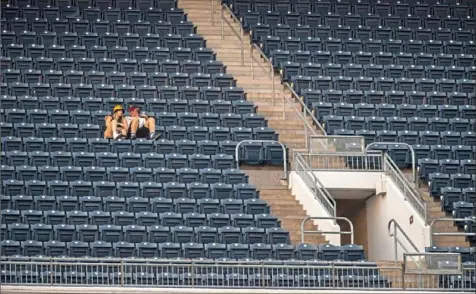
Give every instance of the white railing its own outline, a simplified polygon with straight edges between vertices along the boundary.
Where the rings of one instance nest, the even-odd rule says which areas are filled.
[[[344,217],[337,217],[333,216],[335,217],[306,217],[301,223],[301,243],[304,244],[305,242],[305,234],[317,234],[322,235],[329,234],[346,235],[350,235],[350,244],[355,244],[354,233],[354,228],[353,224],[348,218]],[[349,231],[330,231],[316,230],[308,231],[310,230],[305,230],[305,225],[308,221],[312,221],[315,220],[332,220],[335,224],[339,220],[347,222],[349,226]]]
[[[301,178],[304,182],[309,190],[313,193],[315,199],[318,200],[331,217],[336,217],[336,204],[335,200],[329,192],[315,175],[304,159],[299,152],[294,152],[294,168],[296,172]]]
[[[424,220],[425,224],[428,224],[427,210],[426,203],[421,197],[418,191],[409,183],[407,178],[403,174],[395,163],[388,154],[384,154],[384,169],[385,173],[395,184],[404,196],[405,198],[416,211],[420,217]]]
[[[403,253],[419,253],[419,249],[417,247],[403,229],[398,223],[395,219],[391,219],[388,224],[388,234],[394,241],[394,258],[396,263],[398,260],[398,245],[403,249]],[[399,238],[400,235],[404,237],[404,242],[405,240],[407,244],[409,244],[413,252],[410,251],[410,250],[400,237]]]
[[[233,13],[227,5],[222,5],[221,8],[221,38],[223,41],[225,36],[224,34],[225,22],[227,25],[232,31],[240,41],[241,65],[242,66],[244,66],[244,32],[242,24],[240,21]],[[237,32],[225,15],[225,10],[229,14],[234,21],[239,25],[239,32]],[[212,17],[212,19],[212,24],[214,21]]]

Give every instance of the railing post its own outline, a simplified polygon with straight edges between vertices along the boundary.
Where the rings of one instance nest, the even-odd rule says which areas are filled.
[[[274,74],[274,69],[272,64],[273,60],[271,56],[269,59],[270,63],[269,62],[270,68],[270,77],[272,92],[272,101],[274,107],[275,105],[275,97],[274,95],[275,91]]]
[[[241,65],[244,66],[244,30],[242,26],[240,24],[241,40]]]
[[[120,268],[121,280],[120,278],[121,287],[124,287],[125,283],[125,269],[124,262],[121,258],[120,264]]]
[[[254,50],[254,46],[252,45],[251,44],[250,53],[250,63],[252,79],[254,80],[254,58],[253,54]]]
[[[224,40],[224,16],[225,18],[224,14],[224,10],[222,6],[220,9],[221,11],[220,15],[221,13],[221,39]]]
[[[286,118],[286,99],[285,95],[286,95],[284,91],[284,89],[283,87],[282,94],[282,104],[283,120],[287,119]],[[305,128],[305,123],[304,126]]]
[[[397,234],[397,230],[396,229],[395,224],[393,224],[394,232],[394,252],[395,256],[394,254],[395,262],[399,261],[398,260],[398,243],[397,238],[398,238]]]
[[[215,8],[214,1],[216,0],[211,0],[211,22],[213,27],[215,24],[215,18],[214,16]]]

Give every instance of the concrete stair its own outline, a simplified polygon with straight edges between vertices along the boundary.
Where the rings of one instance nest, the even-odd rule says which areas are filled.
[[[271,209],[271,213],[279,218],[281,222],[281,226],[290,232],[291,243],[295,245],[300,244],[302,239],[301,230],[301,223],[307,216],[302,206],[291,193],[291,191],[285,187],[279,188],[273,189],[264,189],[260,190],[260,197],[270,205]],[[323,235],[317,234],[306,234],[304,241],[309,244],[320,244],[327,243]],[[318,227],[310,221],[305,224],[304,229],[307,231],[318,231]]]
[[[249,34],[244,35],[244,65],[241,65],[240,41],[231,28],[225,23],[224,28],[224,40],[221,36],[221,10],[220,1],[214,0],[205,2],[200,0],[179,0],[179,6],[188,14],[188,18],[197,28],[197,33],[206,38],[207,46],[215,51],[217,55],[217,59],[222,61],[227,66],[227,72],[233,75],[237,81],[237,85],[247,91],[247,99],[253,102],[258,108],[258,113],[265,116],[268,121],[268,126],[276,130],[279,135],[280,141],[287,145],[290,149],[301,149],[306,147],[305,135],[306,135],[304,124],[299,114],[294,108],[301,110],[300,102],[285,102],[283,98],[283,89],[279,74],[273,73],[273,81],[276,89],[272,91],[271,80],[271,70],[268,64],[262,60],[258,52],[254,51],[253,56],[260,62],[255,62],[254,69],[254,78],[252,77],[251,64],[251,43]],[[240,26],[225,12],[227,18],[236,32],[240,32]],[[211,5],[214,5],[215,22],[213,26],[211,19]],[[284,95],[291,97],[289,92],[284,91]],[[308,123],[312,125],[310,118]]]
[[[217,55],[217,59],[222,61],[227,68],[227,72],[235,77],[238,86],[243,88],[247,94],[247,99],[257,106],[257,112],[265,117],[268,121],[268,126],[276,130],[282,143],[286,144],[289,150],[304,149],[306,145],[306,136],[305,125],[300,115],[301,111],[300,103],[291,99],[285,101],[284,96],[291,98],[291,93],[283,91],[280,77],[277,73],[271,72],[271,68],[260,56],[258,52],[251,52],[251,43],[249,34],[244,35],[244,65],[241,64],[241,45],[238,38],[227,24],[223,27],[224,38],[221,37],[221,5],[219,0],[206,1],[200,0],[179,0],[178,6],[188,14],[188,18],[197,28],[197,33],[204,37],[208,47],[214,50]],[[300,228],[302,220],[307,217],[305,211],[288,189],[285,183],[281,183],[282,173],[282,167],[262,167],[242,166],[241,168],[249,174],[251,183],[255,184],[260,191],[261,198],[268,202],[271,208],[271,213],[279,218],[282,227],[289,231],[292,244],[301,243],[301,237]],[[308,235],[304,241],[314,244],[319,244],[327,242],[322,235]],[[224,13],[236,32],[240,32],[240,27],[227,12]],[[319,229],[310,222],[305,226],[306,230],[315,230]],[[214,5],[214,13],[215,23],[212,25],[211,14],[211,5]],[[255,57],[253,72],[251,66],[252,59],[251,54]],[[271,73],[275,87],[273,92],[271,81]],[[308,122],[312,127],[312,121],[308,118]]]
[[[427,204],[427,213],[430,224],[432,220],[441,218],[450,217],[446,215],[446,212],[442,210],[441,205],[439,198],[435,199],[431,197],[428,191],[428,187],[422,183],[422,187],[418,189],[420,194]],[[434,245],[442,247],[470,247],[470,244],[466,240],[465,236],[434,236]],[[433,231],[439,233],[453,233],[460,232],[459,228],[455,226],[454,222],[441,222],[435,223],[433,227]]]

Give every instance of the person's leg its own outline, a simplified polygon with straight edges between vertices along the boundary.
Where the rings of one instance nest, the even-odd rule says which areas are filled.
[[[130,124],[129,128],[130,134],[131,139],[135,139],[136,138],[136,134],[139,126],[139,117],[133,117]]]
[[[105,139],[109,139],[113,138],[112,118],[112,117],[108,115],[108,116],[105,117],[105,126],[106,128],[104,132],[104,137]]]
[[[156,132],[156,121],[154,117],[149,117],[146,121],[145,127],[146,126],[149,130],[149,135],[150,139],[155,139],[158,134]]]

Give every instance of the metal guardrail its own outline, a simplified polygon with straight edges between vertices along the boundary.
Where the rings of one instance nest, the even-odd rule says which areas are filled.
[[[225,22],[228,26],[238,38],[240,41],[241,64],[241,66],[244,66],[244,32],[242,23],[240,21],[233,13],[227,5],[223,4],[221,7],[221,39],[224,40],[224,34]],[[238,32],[234,29],[230,21],[226,18],[225,11],[229,13],[234,21],[237,22],[240,28],[240,31]],[[213,18],[212,21],[213,23]]]
[[[392,238],[394,239],[394,254],[395,262],[399,261],[398,260],[398,246],[399,244],[405,254],[410,253],[419,253],[419,249],[417,247],[395,219],[391,219],[388,223],[388,235]],[[410,252],[408,248],[402,241],[399,237],[400,233],[403,236],[405,241],[410,245],[414,252]]]
[[[210,4],[211,18],[211,22],[212,26],[215,26],[215,15],[214,17],[215,11],[215,6],[216,0],[210,0]]]
[[[296,172],[301,178],[304,182],[308,188],[313,194],[315,199],[317,199],[328,213],[331,217],[336,217],[336,202],[332,196],[320,181],[314,174],[313,172],[299,152],[294,152],[294,167]]]
[[[328,234],[349,235],[351,236],[351,243],[349,244],[355,244],[354,241],[354,228],[352,223],[348,218],[344,217],[306,217],[301,223],[301,243],[305,244],[305,235],[306,233],[317,234],[321,234],[323,235]],[[332,220],[335,222],[338,220],[342,220],[347,222],[349,225],[350,231],[325,231],[321,230],[311,231],[307,231],[304,229],[305,225],[305,223],[309,221],[310,220]]]
[[[306,118],[309,117],[312,121],[313,125],[315,125],[322,135],[327,135],[326,131],[322,125],[313,114],[312,112],[307,106],[298,94],[297,94],[289,83],[284,83],[284,88],[289,90],[294,98],[301,104],[302,110],[303,113]]]
[[[386,144],[384,145],[395,144],[402,145],[406,147],[410,150],[411,155],[412,175],[412,180],[415,184],[416,185],[417,184],[416,161],[416,156],[414,150],[412,146],[406,143],[398,142],[372,142],[366,146],[365,151],[366,153],[372,147],[380,144],[381,145]],[[403,174],[402,172],[402,177],[406,178]]]
[[[262,51],[257,45],[253,43],[250,48],[250,68],[253,81],[255,78],[254,68],[256,63],[259,67],[265,74],[269,74],[269,77],[272,90],[273,97],[272,101],[274,107],[275,101],[274,97],[275,93],[274,72],[274,68],[272,64],[272,62]],[[260,57],[264,59],[268,66],[266,67],[262,65],[261,64],[260,60],[257,59],[254,55],[255,50],[259,53]]]
[[[288,156],[286,146],[282,143],[278,141],[272,140],[243,140],[245,141],[240,141],[235,148],[235,158],[237,169],[239,169],[239,162],[240,164],[239,158],[240,152],[239,154],[239,149],[244,143],[249,142],[270,143],[274,143],[279,144],[282,149],[283,153],[283,179],[287,180],[288,178],[288,166],[287,168],[288,162]]]
[[[353,153],[308,153],[310,154],[300,153],[312,171],[330,171],[353,172],[383,172],[383,154],[380,152],[363,154],[359,152]]]
[[[430,246],[434,246],[434,236],[476,236],[476,233],[458,232],[434,232],[434,225],[439,222],[471,222],[476,223],[476,220],[471,218],[437,218],[439,219],[434,219],[430,224]]]
[[[426,203],[421,197],[419,193],[408,181],[403,175],[401,171],[388,154],[384,154],[384,169],[385,173],[395,184],[404,196],[405,198],[416,211],[420,217],[424,220],[425,224],[428,224],[428,220]]]
[[[88,291],[88,287],[102,287],[103,291],[113,292],[120,287],[127,287],[138,292],[145,288],[222,288],[285,289],[289,290],[306,289],[318,289],[381,290],[443,290],[456,292],[467,291],[474,292],[474,285],[471,281],[475,274],[475,268],[463,268],[461,276],[439,273],[430,275],[406,274],[402,265],[376,267],[374,263],[358,262],[328,262],[320,260],[282,262],[278,261],[224,261],[202,260],[118,259],[93,258],[85,259],[45,258],[44,261],[28,261],[2,260],[0,271],[3,291],[10,285],[15,286],[28,285],[30,293],[34,292],[33,286],[70,286]],[[418,285],[412,282],[419,279]]]

